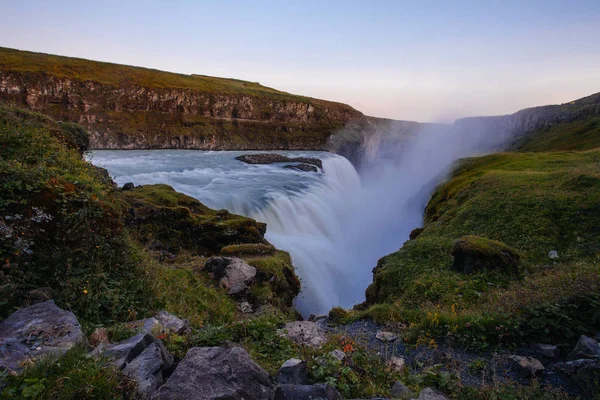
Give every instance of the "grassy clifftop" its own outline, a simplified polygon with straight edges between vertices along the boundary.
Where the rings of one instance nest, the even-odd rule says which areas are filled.
[[[44,74],[60,78],[68,78],[85,81],[90,81],[114,86],[129,85],[137,85],[150,88],[170,88],[189,89],[212,93],[234,94],[241,93],[263,96],[275,96],[283,98],[310,100],[306,98],[293,95],[263,86],[256,82],[199,75],[192,75],[180,74],[145,68],[54,55],[24,51],[0,47],[0,70],[31,74]]]
[[[326,149],[330,136],[349,122],[361,120],[365,116],[348,105],[289,94],[253,82],[196,75],[185,75],[137,67],[9,49],[0,47],[0,99],[41,112],[58,120],[75,122],[88,128],[91,148],[124,148],[128,149],[151,148],[225,149]]]

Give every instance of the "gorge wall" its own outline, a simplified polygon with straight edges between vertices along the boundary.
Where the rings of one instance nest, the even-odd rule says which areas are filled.
[[[517,138],[522,135],[532,131],[549,128],[555,125],[572,122],[578,120],[584,120],[600,115],[600,92],[565,104],[543,106],[524,109],[509,115],[485,117],[473,117],[460,119],[454,122],[454,126],[456,129],[468,132],[481,132],[487,135],[499,136],[504,136],[510,138]]]
[[[344,126],[364,119],[363,114],[347,105],[289,94],[265,87],[257,83],[195,75],[182,75],[133,67],[0,48],[0,99],[41,112],[59,120],[76,122],[87,128],[91,135],[91,147],[97,149],[138,149],[171,148],[215,150],[222,149],[326,149],[331,135]]]

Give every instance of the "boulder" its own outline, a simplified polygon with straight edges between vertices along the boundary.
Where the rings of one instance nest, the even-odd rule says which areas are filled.
[[[20,371],[23,362],[51,353],[63,354],[79,343],[86,343],[86,338],[77,319],[73,313],[59,308],[52,299],[17,311],[0,323],[0,370],[8,369],[14,371]]]
[[[154,317],[159,323],[163,331],[166,331],[178,334],[182,334],[190,328],[190,324],[189,321],[181,319],[170,313],[166,311],[162,310],[157,313]]]
[[[326,331],[315,322],[307,321],[296,321],[285,324],[284,328],[279,331],[281,335],[298,344],[319,348],[327,342]]]
[[[160,350],[162,359],[164,363],[162,369],[167,371],[173,364],[173,357],[164,347],[161,341],[150,334],[141,333],[117,343],[98,347],[93,353],[95,355],[102,355],[111,359],[117,369],[125,369],[129,363],[130,363],[143,353],[145,349],[154,345]]]
[[[386,342],[391,342],[396,340],[397,339],[397,335],[393,334],[392,332],[384,331],[378,331],[375,336],[378,340]]]
[[[289,169],[297,170],[305,172],[318,172],[318,168],[316,166],[303,163],[296,165],[285,165],[284,168]]]
[[[564,374],[588,393],[596,393],[599,391],[598,382],[600,382],[600,360],[596,359],[581,359],[579,360],[569,361],[562,363],[558,363],[553,366],[558,371]]]
[[[436,389],[430,388],[425,388],[419,393],[419,398],[418,396],[417,400],[449,400],[449,398],[442,392]]]
[[[275,393],[275,400],[343,400],[340,394],[332,385],[327,384],[301,385],[283,384],[278,386]]]
[[[172,314],[164,310],[158,312],[155,316],[146,319],[134,321],[126,324],[126,326],[141,333],[156,334],[172,333],[181,334],[190,329],[190,324],[188,320],[181,319]]]
[[[152,393],[162,385],[166,376],[173,364],[173,356],[167,351],[159,340],[155,340],[150,344],[136,357],[127,363],[123,369],[123,373],[135,381],[137,385],[137,391],[142,398],[149,398]]]
[[[214,274],[215,279],[219,279],[219,285],[225,289],[229,295],[236,295],[245,293],[250,285],[254,280],[256,276],[256,268],[249,265],[242,259],[230,257],[212,257],[205,262],[205,270]]]
[[[268,373],[262,369],[253,361],[245,350],[239,347],[226,348],[216,347],[207,347],[205,348],[193,348],[189,350],[184,358],[167,381],[152,395],[152,400],[174,400],[178,399],[199,400],[214,400],[218,399],[239,400],[247,399],[260,400],[270,400],[274,397],[273,385]]]
[[[293,358],[284,362],[279,370],[277,374],[277,382],[281,384],[308,384],[308,373],[307,366],[306,362],[298,359]]]
[[[547,344],[543,344],[539,343],[541,344],[534,344],[532,347],[534,351],[538,354],[551,359],[556,360],[560,358],[560,349],[555,345]]]
[[[414,398],[414,392],[413,392],[401,382],[400,381],[396,381],[392,387],[390,391],[392,398],[397,399],[401,399],[406,400]]]
[[[301,157],[297,157],[293,158],[278,154],[272,153],[264,153],[262,154],[248,154],[236,157],[235,159],[243,162],[249,164],[268,164],[284,162],[296,162],[313,165],[317,167],[322,169],[322,160],[317,158]]]
[[[512,369],[522,378],[529,378],[536,377],[542,375],[545,369],[539,360],[531,357],[525,357],[514,355],[508,357],[509,362]]]
[[[125,191],[131,190],[135,188],[135,186],[132,182],[128,182],[123,185],[122,190]]]
[[[569,360],[587,359],[600,358],[600,346],[597,340],[584,335],[581,335],[574,349],[569,354],[567,358]]]
[[[403,357],[395,356],[391,356],[386,362],[386,366],[390,369],[394,371],[401,372],[406,368],[406,362],[404,358]]]
[[[474,236],[465,236],[455,242],[452,250],[452,254],[454,261],[452,269],[462,273],[469,274],[476,273],[486,270],[494,270],[506,273],[510,275],[518,275],[520,266],[520,256],[518,252],[503,243],[482,237]]]

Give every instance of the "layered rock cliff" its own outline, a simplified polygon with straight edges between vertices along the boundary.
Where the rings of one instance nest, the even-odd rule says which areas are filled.
[[[76,122],[86,127],[91,134],[91,148],[116,149],[178,148],[193,149],[326,149],[329,136],[347,124],[361,120],[365,117],[351,106],[288,94],[250,82],[193,75],[182,75],[133,67],[0,48],[0,99],[36,110],[60,120]]]
[[[508,138],[517,137],[532,131],[548,128],[558,124],[567,123],[577,120],[583,120],[597,116],[600,116],[600,93],[595,94],[567,103],[559,105],[551,105],[524,109],[510,115],[486,117],[473,117],[460,119],[454,122],[454,126],[459,129],[471,132],[479,131],[491,135],[501,135]]]

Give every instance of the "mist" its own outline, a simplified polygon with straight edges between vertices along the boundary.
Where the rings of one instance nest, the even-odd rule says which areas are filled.
[[[272,198],[267,207],[251,216],[268,223],[267,237],[276,247],[289,251],[302,282],[302,292],[296,300],[296,307],[304,316],[327,313],[334,305],[348,308],[365,300],[365,290],[372,281],[372,271],[381,257],[399,249],[408,238],[412,229],[422,226],[424,209],[436,185],[445,179],[453,164],[460,158],[483,154],[499,148],[507,139],[506,135],[491,134],[479,129],[471,131],[459,125],[424,125],[411,135],[406,136],[404,126],[390,120],[389,125],[375,131],[363,145],[363,156],[358,170],[349,162],[341,157],[333,157],[324,161],[325,178],[323,183],[312,187],[306,192],[293,196],[279,196]],[[399,132],[394,141],[392,132]]]

